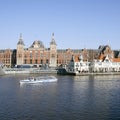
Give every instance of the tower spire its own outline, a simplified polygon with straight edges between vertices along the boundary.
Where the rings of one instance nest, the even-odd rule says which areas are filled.
[[[52,37],[54,37],[54,31],[52,34]]]
[[[110,46],[110,42],[109,39],[107,44],[109,45],[107,46]]]
[[[20,45],[24,45],[24,43],[22,37],[22,33],[20,33],[20,37],[18,43],[16,44]]]
[[[22,39],[22,33],[20,33],[20,39]]]
[[[52,39],[50,43],[50,44],[55,45],[56,45],[56,43],[54,37],[54,33],[52,33]]]

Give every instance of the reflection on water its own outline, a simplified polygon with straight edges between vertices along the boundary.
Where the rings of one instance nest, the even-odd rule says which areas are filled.
[[[75,76],[74,79],[75,80],[74,84],[75,94],[77,94],[75,99],[78,100],[78,98],[80,98],[79,100],[83,101],[82,102],[82,106],[80,107],[84,110],[81,111],[84,111],[88,113],[88,115],[86,119],[92,116],[95,116],[91,119],[104,119],[113,118],[113,115],[115,120],[115,114],[116,115],[117,115],[116,119],[118,119],[120,118],[120,114],[119,116],[118,113],[118,110],[120,113],[120,96],[119,92],[120,88],[120,77],[119,75],[115,76],[116,75],[112,75],[110,76]],[[113,114],[113,109],[115,110]]]
[[[120,75],[95,75],[97,76],[93,75],[89,75],[91,76],[74,76],[74,80],[78,80],[82,81],[80,80],[84,81],[85,79],[85,81],[90,79],[93,80],[114,80],[112,79],[117,80],[119,80],[120,79]]]
[[[120,87],[120,77],[119,75],[113,76],[115,75],[107,76],[60,76],[54,75],[58,78],[58,82],[54,83],[47,83],[31,84],[27,84],[20,86],[19,82],[20,80],[28,77],[29,75],[25,74],[27,75],[14,75],[0,76],[0,97],[1,95],[0,104],[0,119],[2,120],[6,119],[13,120],[15,119],[20,120],[57,120],[92,120],[96,120],[118,119],[120,118],[120,93],[119,95]]]

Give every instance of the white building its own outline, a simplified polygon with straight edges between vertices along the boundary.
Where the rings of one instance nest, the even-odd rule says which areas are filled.
[[[95,60],[92,62],[90,64],[89,68],[90,72],[116,72],[120,71],[120,62],[112,62],[112,61],[108,56],[108,54],[103,61],[101,60]]]
[[[68,70],[67,70],[70,74],[70,72],[73,73],[77,74],[80,73],[98,73],[113,72],[120,72],[120,62],[112,62],[112,61],[108,56],[108,55],[103,59],[105,60],[94,60],[93,62],[83,61],[83,59],[82,54],[80,57],[74,56],[73,56],[71,61],[68,66]]]
[[[78,73],[85,72],[89,72],[89,62],[87,61],[83,61],[83,56],[82,55],[78,57],[76,56],[72,56],[72,59],[68,65],[68,72]]]

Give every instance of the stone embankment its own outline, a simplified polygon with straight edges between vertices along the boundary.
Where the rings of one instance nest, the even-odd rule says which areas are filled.
[[[4,70],[5,74],[32,74],[43,73],[47,73],[52,74],[53,73],[57,73],[57,70],[53,69],[46,69],[32,68],[5,68]]]
[[[96,75],[120,75],[120,72],[79,72],[81,73],[76,72],[72,72],[68,71],[65,69],[63,68],[59,68],[61,69],[58,69],[57,73],[61,75],[70,75],[83,76]]]

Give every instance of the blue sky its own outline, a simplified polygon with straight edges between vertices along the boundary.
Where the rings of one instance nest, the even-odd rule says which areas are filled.
[[[20,33],[22,33],[24,42],[26,47],[28,47],[32,44],[34,40],[40,40],[44,43],[45,47],[49,47],[49,44],[51,40],[52,34],[54,32],[58,50],[59,49],[65,49],[69,48],[74,49],[80,49],[85,48],[92,49],[97,49],[99,45],[104,45],[109,44],[112,49],[120,49],[120,0],[0,0],[0,49],[8,49],[6,48],[16,49],[16,45],[18,41]]]

